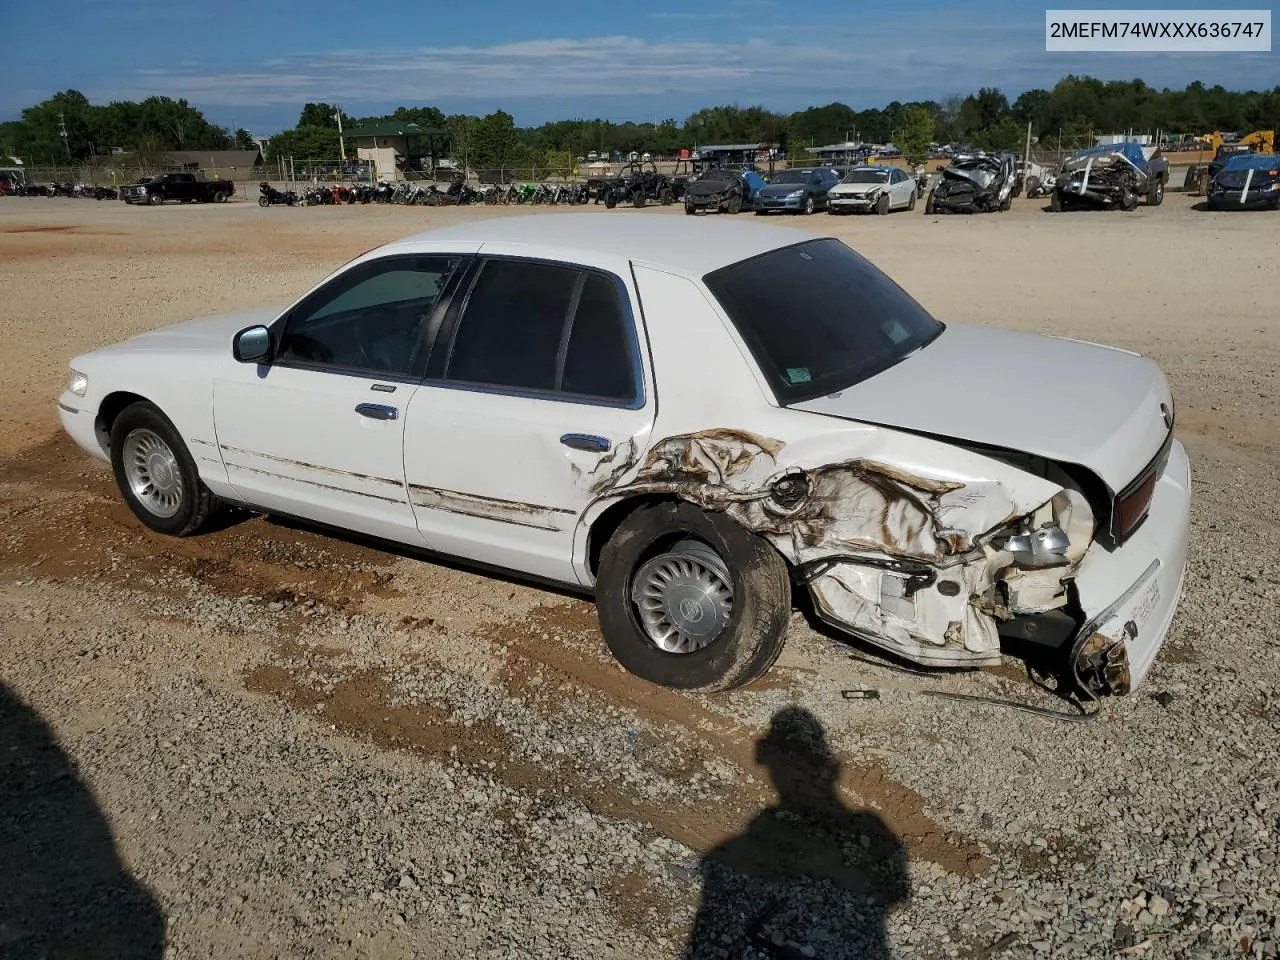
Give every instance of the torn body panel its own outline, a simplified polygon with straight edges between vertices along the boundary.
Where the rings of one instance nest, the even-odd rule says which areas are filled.
[[[962,472],[916,472],[868,456],[822,463],[821,456],[841,447],[831,433],[790,444],[746,431],[725,429],[667,437],[630,462],[603,462],[591,479],[594,492],[607,500],[636,495],[672,495],[728,516],[771,542],[808,582],[820,614],[835,625],[905,657],[931,665],[983,664],[999,660],[998,618],[1064,606],[1068,592],[1063,582],[1089,543],[1078,527],[1090,523],[1082,498],[1053,505],[1061,486],[987,459],[949,448],[948,457]],[[1076,548],[1023,555],[1030,547],[1015,539],[1027,524],[1047,524],[1061,536],[1075,536]],[[1012,606],[1002,586],[1006,579],[1020,583]],[[893,441],[910,447],[932,443],[920,438],[894,436]],[[1057,513],[1068,519],[1069,535],[1054,525]],[[1077,507],[1074,527],[1069,518],[1069,507]],[[1008,526],[1023,517],[1023,527]]]

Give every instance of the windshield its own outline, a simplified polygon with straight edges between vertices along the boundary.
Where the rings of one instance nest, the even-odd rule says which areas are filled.
[[[786,184],[797,183],[802,184],[807,182],[812,174],[812,170],[786,170],[778,173],[770,179],[771,184]]]
[[[940,334],[944,326],[876,267],[836,239],[806,241],[733,264],[706,275],[704,281],[740,333],[781,404],[792,404],[822,396],[863,381],[893,365]]]
[[[705,172],[699,179],[705,182],[715,181],[720,182],[731,182],[740,178],[736,172],[720,169]]]
[[[844,178],[842,182],[847,184],[868,183],[880,183],[887,182],[888,178],[888,170],[853,170]]]

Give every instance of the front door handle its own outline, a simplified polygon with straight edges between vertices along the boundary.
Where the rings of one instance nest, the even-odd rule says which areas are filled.
[[[372,403],[361,403],[356,405],[355,412],[370,419],[387,421],[398,419],[398,409],[392,406]]]
[[[591,452],[603,453],[608,451],[611,445],[608,439],[600,436],[574,433],[568,433],[560,436],[560,443],[573,449]]]

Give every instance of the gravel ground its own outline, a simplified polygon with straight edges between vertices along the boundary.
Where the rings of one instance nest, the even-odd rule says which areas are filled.
[[[1280,938],[1280,628],[1280,527],[1268,505],[1280,499],[1274,215],[1206,215],[1173,193],[1162,208],[1119,214],[1047,215],[1031,200],[998,217],[813,218],[804,225],[848,239],[941,316],[1116,343],[1153,355],[1171,377],[1195,479],[1191,564],[1172,636],[1145,688],[1079,725],[921,696],[937,689],[1055,705],[1014,660],[993,671],[922,677],[897,672],[795,613],[783,659],[756,687],[726,695],[694,696],[644,686],[611,663],[585,600],[260,518],[230,514],[212,533],[180,542],[147,534],[117,499],[109,474],[59,436],[52,404],[73,353],[187,317],[290,300],[365,248],[433,225],[514,211],[362,208],[261,209],[245,203],[152,209],[66,200],[0,200],[0,628],[0,957],[636,957],[813,958],[1277,957]],[[1072,389],[1052,371],[992,370],[1011,391]],[[880,700],[843,701],[845,688],[877,688]],[[672,210],[617,211],[616,216],[674,216]]]

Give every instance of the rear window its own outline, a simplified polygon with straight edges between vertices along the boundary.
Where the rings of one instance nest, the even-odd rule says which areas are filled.
[[[836,239],[820,239],[780,249],[719,269],[703,279],[740,333],[782,405],[796,403],[826,395],[865,380],[900,361],[941,333],[944,326],[877,268]]]

